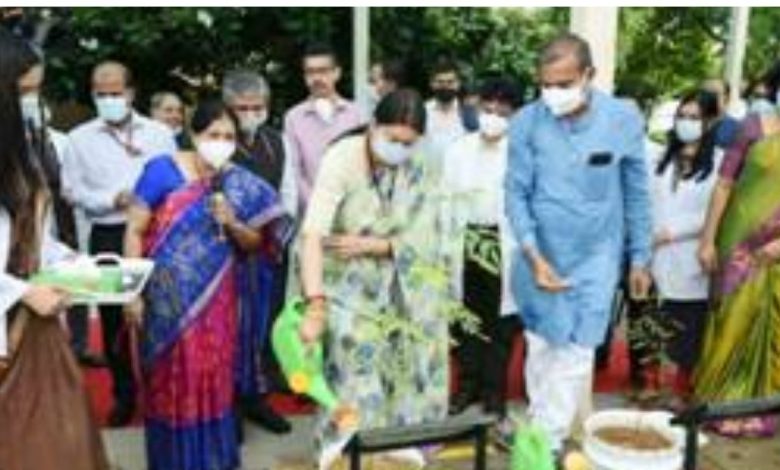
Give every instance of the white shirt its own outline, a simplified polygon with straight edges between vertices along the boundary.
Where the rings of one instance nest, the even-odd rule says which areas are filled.
[[[445,112],[435,100],[431,100],[425,103],[427,120],[426,124],[424,145],[426,149],[426,156],[434,174],[441,174],[444,155],[451,144],[467,133],[462,120],[460,105],[458,101],[454,101],[452,106]]]
[[[92,224],[112,225],[124,223],[126,219],[122,211],[117,211],[114,206],[115,197],[122,191],[131,192],[146,162],[153,157],[164,154],[173,155],[176,151],[176,144],[171,130],[164,125],[134,112],[128,126],[120,131],[112,129],[102,119],[96,118],[81,125],[68,134],[68,143],[63,158],[63,194],[77,206],[83,208]],[[133,150],[127,149],[122,143],[129,143]]]
[[[52,144],[54,147],[58,161],[61,165],[63,160],[63,156],[66,150],[68,143],[68,138],[66,134],[62,132],[51,127],[48,127],[47,130],[49,136]]]
[[[456,234],[462,239],[465,227],[469,223],[489,225],[498,225],[501,242],[502,264],[502,284],[501,315],[517,314],[517,305],[512,294],[510,278],[512,259],[518,255],[518,246],[511,233],[504,209],[504,179],[508,150],[508,139],[505,137],[493,144],[487,143],[477,131],[458,138],[447,150],[443,158],[442,181],[443,189],[450,197],[450,217]],[[462,299],[462,273],[464,260],[456,258],[453,271],[453,285],[458,296]],[[457,250],[458,258],[462,258],[462,250]]]
[[[10,243],[12,236],[12,223],[6,209],[0,208],[0,266],[4,267],[0,274],[0,357],[5,357],[8,352],[7,335],[8,331],[7,316],[9,310],[25,295],[29,288],[29,284],[24,280],[18,278],[6,272],[10,250]],[[42,234],[43,234],[41,260],[43,267],[61,260],[73,254],[69,248],[54,239],[51,226],[53,219],[49,212]]]
[[[648,152],[650,159],[647,169],[650,173],[654,235],[664,230],[671,232],[674,242],[655,249],[652,262],[652,273],[661,299],[680,300],[703,300],[709,297],[709,277],[703,271],[697,259],[698,236],[704,225],[711,194],[717,179],[717,173],[723,153],[716,149],[712,171],[704,181],[697,181],[697,177],[677,182],[677,187],[673,188],[675,170],[672,162],[660,176],[656,174],[657,164],[663,156],[664,148],[655,148]]]
[[[281,203],[291,217],[296,218],[298,210],[298,202],[297,169],[295,164],[298,160],[298,156],[294,154],[295,148],[285,134],[283,137],[284,159],[284,166],[279,191]]]

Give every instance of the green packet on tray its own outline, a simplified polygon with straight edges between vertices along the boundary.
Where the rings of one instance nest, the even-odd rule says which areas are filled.
[[[123,259],[113,255],[99,255],[93,258],[89,257],[81,257],[49,266],[31,277],[30,281],[34,284],[52,286],[65,290],[73,296],[73,303],[89,303],[122,304],[130,302],[140,294],[153,269],[153,262],[145,259]]]

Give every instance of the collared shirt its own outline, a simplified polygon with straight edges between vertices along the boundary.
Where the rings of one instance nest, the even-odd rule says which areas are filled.
[[[662,174],[657,174],[657,166],[666,151],[664,147],[654,146],[648,148],[648,170],[650,175],[653,215],[653,232],[667,231],[672,236],[672,242],[656,248],[653,255],[652,268],[653,277],[661,299],[682,301],[707,299],[709,295],[709,276],[703,270],[697,258],[698,236],[704,225],[711,194],[718,176],[716,171],[722,161],[723,151],[716,150],[714,156],[713,169],[704,180],[699,181],[697,176],[675,182],[675,171],[674,163],[670,163]]]
[[[651,256],[651,217],[645,156],[643,119],[636,106],[594,90],[589,93],[589,106],[583,114],[573,119],[556,118],[540,99],[523,108],[512,120],[510,127],[510,145],[506,182],[506,203],[507,215],[516,238],[526,248],[537,248],[570,287],[561,293],[546,293],[537,287],[529,264],[523,257],[516,262],[513,282],[525,326],[554,344],[577,344],[593,348],[603,341],[609,321],[613,296],[619,277],[626,244],[632,265],[648,267]]]
[[[126,219],[124,214],[113,206],[115,199],[120,192],[131,192],[146,162],[153,157],[165,154],[172,155],[176,152],[176,144],[171,131],[166,126],[134,112],[126,129],[116,130],[110,127],[99,117],[79,126],[69,133],[67,149],[63,156],[63,192],[76,206],[83,208],[91,223],[102,225],[112,225],[124,223]]]
[[[456,226],[453,232],[458,235],[464,234],[467,224],[498,225],[501,244],[502,271],[501,314],[517,314],[517,307],[511,292],[510,276],[511,272],[511,260],[517,249],[517,244],[513,238],[509,227],[504,208],[504,182],[509,140],[505,137],[494,143],[487,143],[478,131],[466,135],[457,140],[450,146],[445,154],[441,184],[444,192],[449,195],[451,206],[449,214]],[[453,269],[453,285],[456,293],[462,298],[462,273],[464,261],[457,256]],[[457,255],[462,255],[462,250],[458,250]]]
[[[449,146],[468,132],[463,124],[463,120],[461,112],[461,107],[458,101],[454,101],[452,106],[445,110],[434,100],[430,100],[425,104],[426,112],[426,125],[425,136],[426,154],[431,170],[437,175],[441,174],[444,156]]]
[[[289,139],[297,160],[298,178],[298,189],[299,207],[306,208],[318,171],[321,160],[328,145],[335,139],[347,131],[357,127],[363,123],[359,107],[355,104],[342,98],[338,97],[335,103],[335,109],[331,120],[327,121],[317,113],[313,99],[308,99],[289,110],[285,117],[284,124],[284,133]]]

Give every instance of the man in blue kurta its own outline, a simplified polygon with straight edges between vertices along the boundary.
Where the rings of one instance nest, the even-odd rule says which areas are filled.
[[[539,59],[540,98],[522,109],[511,121],[509,157],[506,179],[506,211],[516,239],[520,241],[523,253],[515,261],[514,289],[526,330],[527,347],[526,378],[530,417],[549,433],[555,450],[559,450],[570,432],[584,395],[589,397],[595,348],[604,341],[610,318],[611,305],[626,250],[631,261],[630,282],[633,297],[645,297],[650,283],[647,268],[651,253],[650,211],[644,153],[644,124],[636,106],[593,89],[590,84],[594,71],[588,44],[576,35],[567,34],[553,40],[543,49]]]

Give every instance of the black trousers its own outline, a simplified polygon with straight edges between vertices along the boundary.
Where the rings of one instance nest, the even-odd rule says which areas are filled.
[[[81,356],[88,352],[88,344],[89,330],[88,326],[89,316],[89,311],[87,307],[83,306],[73,306],[68,309],[67,316],[68,327],[71,335],[71,345],[74,352],[77,356]]]
[[[271,305],[267,331],[262,348],[262,356],[263,372],[267,384],[266,391],[269,393],[273,391],[289,391],[287,381],[282,372],[272,348],[271,341],[271,332],[275,322],[285,305],[286,300],[287,282],[287,276],[289,268],[289,249],[285,248],[280,263],[273,266],[272,287],[270,301]]]
[[[129,343],[120,339],[120,334],[124,329],[125,324],[122,306],[100,306],[99,310],[102,324],[102,333],[106,359],[111,372],[114,384],[113,391],[116,407],[134,407],[135,395],[135,389],[129,351],[125,348]],[[122,254],[124,241],[125,225],[93,225],[90,235],[89,246],[90,254],[109,253]]]
[[[470,258],[469,253],[464,253],[463,288],[463,296],[464,306],[481,319],[481,332],[485,339],[467,334],[456,327],[453,332],[458,345],[454,351],[460,367],[459,380],[459,392],[486,401],[492,401],[503,406],[506,400],[507,370],[514,336],[520,327],[516,317],[501,317],[501,257],[498,231],[495,226],[469,226],[468,230],[478,233],[482,242],[494,244],[498,252],[492,258],[497,265],[499,274],[492,272]]]
[[[672,334],[667,344],[667,354],[671,360],[686,372],[691,373],[697,364],[700,354],[709,308],[709,303],[705,300],[682,301],[678,300],[664,300],[660,307],[660,312],[666,319]]]

